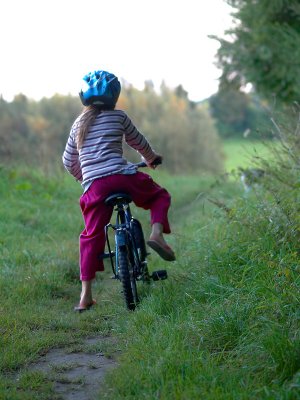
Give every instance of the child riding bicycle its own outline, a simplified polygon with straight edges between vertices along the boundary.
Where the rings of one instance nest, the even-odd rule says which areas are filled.
[[[103,260],[98,256],[104,253],[105,243],[105,226],[109,223],[114,207],[105,204],[104,200],[111,194],[119,191],[128,193],[136,205],[146,210],[150,209],[152,230],[147,244],[163,258],[168,261],[175,261],[174,251],[167,245],[163,235],[171,232],[168,220],[168,212],[171,200],[169,193],[152,180],[150,176],[144,173],[137,171],[137,167],[126,160],[123,156],[122,142],[124,137],[127,144],[139,152],[149,167],[153,169],[157,163],[161,162],[162,157],[153,150],[147,140],[137,129],[124,111],[114,109],[121,90],[120,83],[116,76],[108,72],[100,70],[91,72],[84,76],[82,89],[79,94],[81,101],[85,107],[83,111],[74,122],[69,135],[63,155],[63,163],[65,167],[82,185],[84,192],[80,199],[80,205],[85,225],[85,228],[80,235],[79,245],[80,249],[80,277],[82,284],[82,289],[79,304],[75,307],[75,311],[83,311],[89,309],[95,302],[92,296],[92,281],[95,277],[97,271],[104,271]]]

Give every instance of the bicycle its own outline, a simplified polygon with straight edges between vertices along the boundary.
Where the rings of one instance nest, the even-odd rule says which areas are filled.
[[[130,204],[132,200],[129,194],[125,193],[113,193],[105,201],[106,204],[114,207],[114,211],[116,211],[116,224],[108,223],[105,228],[106,241],[108,252],[101,256],[104,258],[110,258],[112,270],[114,275],[113,278],[121,281],[126,305],[129,310],[134,310],[139,302],[137,282],[150,283],[151,279],[155,281],[167,279],[167,270],[162,270],[154,271],[150,276],[147,263],[147,257],[150,253],[147,253],[144,236],[141,224],[131,213]],[[115,247],[113,252],[111,249],[108,232],[110,227],[114,231]],[[143,162],[134,164],[139,168],[148,166]]]

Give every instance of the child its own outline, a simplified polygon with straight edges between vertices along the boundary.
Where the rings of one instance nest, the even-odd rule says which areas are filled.
[[[159,154],[155,153],[146,139],[136,128],[124,111],[114,109],[119,96],[121,87],[116,75],[101,70],[88,73],[83,79],[83,88],[79,94],[85,108],[81,115],[74,121],[63,155],[63,163],[65,167],[82,185],[84,192],[80,199],[80,205],[86,227],[80,235],[80,278],[82,282],[82,289],[79,304],[75,307],[75,311],[83,311],[89,309],[95,302],[92,296],[92,281],[95,277],[97,271],[104,271],[103,261],[99,260],[99,255],[104,253],[105,243],[105,237],[104,226],[109,223],[113,210],[111,206],[105,205],[104,200],[111,194],[115,192],[125,192],[131,195],[134,202],[137,206],[151,211],[151,218],[152,230],[147,244],[163,258],[168,261],[175,261],[175,254],[165,241],[162,233],[171,233],[167,215],[170,204],[170,196],[168,192],[155,183],[149,175],[138,171],[136,166],[128,162],[123,156],[122,143],[123,137],[128,144],[142,155],[148,167],[155,168],[153,162],[161,162],[162,158]]]

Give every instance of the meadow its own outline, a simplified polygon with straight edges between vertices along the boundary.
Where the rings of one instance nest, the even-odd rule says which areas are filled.
[[[266,158],[270,155],[270,151],[268,146],[268,142],[264,142],[259,140],[235,139],[229,139],[223,142],[223,150],[225,157],[225,167],[226,171],[230,172],[240,167],[245,168],[250,167],[255,165],[255,157],[261,157]]]
[[[83,226],[78,204],[81,188],[69,175],[59,171],[53,176],[26,169],[15,169],[2,167],[0,171],[0,221],[1,226],[0,253],[1,266],[0,273],[0,352],[0,398],[4,400],[56,399],[53,387],[53,376],[28,371],[28,366],[52,348],[63,347],[70,350],[81,347],[85,337],[112,336],[116,343],[113,347],[102,349],[109,356],[118,358],[118,366],[107,377],[100,398],[115,399],[300,399],[299,274],[299,219],[295,201],[299,196],[297,183],[288,191],[276,181],[266,190],[258,189],[246,196],[239,181],[223,175],[216,177],[202,175],[186,176],[170,176],[162,170],[153,173],[156,180],[171,192],[173,200],[170,216],[173,232],[169,239],[177,254],[177,261],[170,265],[151,253],[149,260],[150,270],[166,268],[169,274],[169,280],[154,283],[143,291],[141,304],[135,312],[129,312],[124,307],[119,284],[110,279],[111,272],[108,264],[104,274],[99,274],[95,284],[95,294],[98,304],[88,312],[75,314],[72,307],[77,303],[80,291],[78,276],[78,236]],[[237,142],[226,143],[226,171],[252,162],[241,150]],[[143,223],[145,233],[149,232],[147,212],[134,209],[134,213]],[[285,174],[286,181],[292,181],[294,171]]]

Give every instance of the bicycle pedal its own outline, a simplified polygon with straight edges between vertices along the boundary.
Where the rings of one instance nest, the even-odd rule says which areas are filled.
[[[154,271],[151,276],[151,277],[154,281],[163,280],[167,279],[168,277],[167,271],[165,270],[157,270],[159,271]]]

